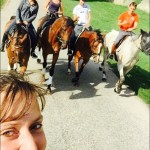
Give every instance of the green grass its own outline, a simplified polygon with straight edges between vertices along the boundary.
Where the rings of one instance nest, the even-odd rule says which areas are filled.
[[[90,6],[92,11],[91,10],[92,18],[92,27],[96,29],[100,29],[103,32],[109,32],[113,29],[119,30],[119,27],[117,26],[117,22],[119,14],[127,10],[127,6],[123,6],[112,4],[114,3],[107,2],[104,0],[87,0],[87,2]],[[125,84],[129,85],[136,93],[137,95],[143,99],[146,103],[150,103],[150,84],[149,61],[149,57],[144,54],[145,53],[140,52],[139,56],[139,60],[138,62],[134,67],[128,74],[126,78]],[[138,29],[134,31],[135,33],[139,34],[141,29],[146,30],[144,31],[149,31],[149,14],[141,10],[137,9],[136,12],[139,16],[140,17],[139,22]],[[74,7],[79,2],[76,0],[63,0],[64,10],[65,15],[72,17],[73,16],[72,11]],[[117,74],[115,75],[119,75],[117,69],[116,63],[117,62],[108,60],[109,65],[113,68],[113,71]]]
[[[118,15],[123,12],[127,10],[127,6],[121,6],[113,4],[114,3],[107,2],[104,0],[86,0],[86,2],[90,5],[92,12],[91,11],[92,17],[92,27],[96,29],[100,29],[103,32],[109,32],[113,29],[119,30],[119,26],[118,28],[117,23]],[[146,103],[150,103],[150,76],[149,69],[150,71],[149,64],[149,57],[144,54],[140,51],[139,60],[139,61],[135,66],[128,74],[126,78],[125,84],[129,85],[136,93],[137,95],[143,99]],[[135,32],[135,33],[139,34],[141,29],[146,30],[144,31],[149,31],[149,14],[137,9],[135,13],[138,13],[140,18],[138,28]],[[78,4],[79,0],[63,0],[64,12],[64,14],[71,17],[73,16],[72,12],[74,7]],[[108,62],[111,67],[113,68],[114,72],[118,75],[117,67],[116,66],[116,62],[109,60]],[[0,7],[3,5],[5,0],[0,0]],[[139,3],[141,1],[139,0],[135,0]]]
[[[0,0],[0,9],[4,3],[6,0]]]

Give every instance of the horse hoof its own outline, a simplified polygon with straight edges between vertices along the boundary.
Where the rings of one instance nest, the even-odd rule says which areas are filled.
[[[99,71],[102,71],[102,69],[103,68],[99,67]]]
[[[106,78],[102,78],[102,81],[106,82]]]
[[[120,92],[120,90],[117,90],[115,87],[114,92],[116,92],[118,95]]]
[[[41,59],[37,59],[37,63],[41,63]]]
[[[51,85],[48,85],[47,89],[49,94],[52,94]]]
[[[47,87],[46,93],[50,95],[52,94],[52,93],[51,89],[48,89]]]
[[[72,82],[76,82],[77,81],[75,77],[74,79],[73,77]]]
[[[75,82],[74,85],[74,86],[79,87],[79,82]]]
[[[71,72],[68,72],[68,75],[71,75]]]
[[[71,75],[71,71],[72,70],[68,69],[68,75]]]

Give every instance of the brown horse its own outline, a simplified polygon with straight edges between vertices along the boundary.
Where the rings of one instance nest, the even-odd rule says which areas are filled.
[[[72,72],[71,71],[71,61],[74,55],[75,76],[76,77],[72,79],[72,81],[77,87],[79,84],[79,78],[85,66],[88,62],[91,56],[93,56],[94,63],[99,63],[99,58],[101,51],[103,47],[103,36],[99,30],[91,31],[89,31],[85,29],[77,40],[76,44],[75,45],[73,54],[70,58],[69,56],[68,67],[68,73]],[[83,60],[80,69],[79,67],[79,63],[81,59]]]
[[[20,68],[19,73],[23,75],[25,72],[26,71],[29,58],[30,54],[30,39],[27,33],[27,31],[25,27],[26,26],[16,25],[16,27],[13,34],[11,35],[8,34],[8,37],[9,41],[7,45],[7,54],[9,62],[10,69],[13,70],[14,70],[14,65],[16,64],[20,64]],[[11,20],[6,24],[6,29],[7,27],[12,21],[13,20]]]
[[[47,56],[50,54],[54,55],[53,56],[51,67],[49,71],[49,78],[47,81],[48,88],[50,91],[51,92],[52,79],[54,74],[55,65],[58,59],[60,50],[61,48],[64,49],[67,47],[67,44],[70,37],[71,33],[74,28],[74,24],[73,20],[69,17],[67,17],[63,16],[59,18],[51,25],[53,26],[47,26],[45,30],[43,32],[40,39],[39,51],[42,46],[43,52],[43,71],[42,71],[44,79],[45,79],[45,75],[47,63]]]

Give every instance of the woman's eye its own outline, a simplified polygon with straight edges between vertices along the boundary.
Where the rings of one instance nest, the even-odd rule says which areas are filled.
[[[31,130],[37,130],[42,128],[42,124],[41,123],[39,124],[34,124],[31,128]]]
[[[10,137],[14,137],[12,136],[18,135],[16,134],[18,133],[13,130],[7,130],[9,131],[4,131],[1,135],[1,136]]]

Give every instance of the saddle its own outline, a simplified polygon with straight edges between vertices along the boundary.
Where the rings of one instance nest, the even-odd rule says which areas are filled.
[[[51,26],[58,17],[59,16],[55,13],[47,13],[48,18],[48,22],[47,20],[43,23],[42,28],[42,32],[40,33],[42,33],[44,29],[48,26]]]
[[[82,26],[78,31],[76,35],[76,32],[75,34],[72,41],[71,40],[71,44],[69,41],[69,48],[70,50],[74,50],[75,49],[76,45],[77,42],[82,33],[86,30],[88,31],[92,31],[93,30],[91,26],[88,30],[86,27]],[[75,52],[76,51],[74,51],[74,52]]]
[[[120,40],[116,46],[116,49],[119,48],[119,47],[125,40],[129,35],[124,36],[121,40]]]
[[[115,49],[119,48],[119,47],[125,40],[129,35],[127,35],[123,37],[118,43],[115,47]],[[116,52],[115,50],[114,57],[116,61],[118,61],[117,54],[116,56]]]

